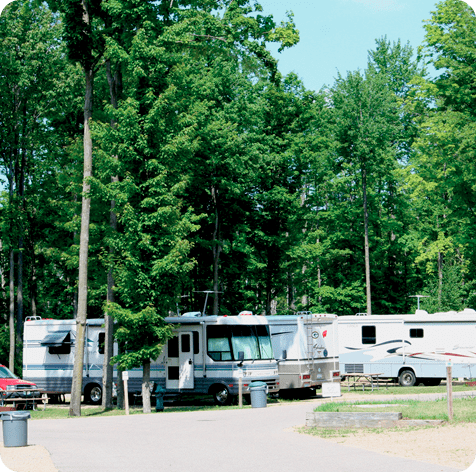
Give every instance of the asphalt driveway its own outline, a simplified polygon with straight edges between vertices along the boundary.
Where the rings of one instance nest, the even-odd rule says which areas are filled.
[[[291,472],[299,470],[345,472],[365,472],[374,471],[397,472],[449,472],[457,469],[402,458],[398,458],[328,442],[318,438],[293,432],[291,427],[305,424],[305,412],[312,411],[314,404],[305,402],[239,410],[221,410],[106,417],[95,417],[29,421],[29,444],[43,445],[48,450],[55,465],[60,472],[82,472],[94,470],[121,472],[141,471],[206,472],[214,471]]]

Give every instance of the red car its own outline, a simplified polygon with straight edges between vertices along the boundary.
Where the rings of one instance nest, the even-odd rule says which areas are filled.
[[[39,390],[31,390],[37,388],[36,384],[21,379],[10,371],[6,366],[0,364],[0,402],[6,398],[22,398],[26,399],[31,398],[38,398],[40,394]]]

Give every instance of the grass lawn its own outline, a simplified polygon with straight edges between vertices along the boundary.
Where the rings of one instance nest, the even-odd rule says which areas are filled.
[[[355,403],[347,402],[339,402],[325,403],[314,409],[314,411],[331,412],[402,412],[403,418],[414,419],[430,419],[448,421],[448,407],[446,398],[441,400],[431,401],[400,400],[388,401],[360,401]],[[469,398],[465,399],[453,399],[453,422],[465,422],[476,423],[476,398]]]
[[[362,387],[356,386],[355,390],[351,385],[349,392],[346,381],[341,384],[341,390],[342,394],[351,393],[355,393],[372,396],[373,395],[396,395],[417,394],[440,393],[446,393],[446,384],[442,383],[442,385],[432,387],[426,386],[403,387],[391,385],[387,387],[381,384],[378,390],[375,386],[373,393],[368,385],[365,387],[365,391],[362,391]],[[476,386],[467,386],[463,384],[457,384],[452,386],[453,392],[464,391],[476,391]]]
[[[45,411],[40,405],[39,410],[30,411],[32,420],[41,419],[62,419],[69,418],[69,404],[62,406],[48,405]],[[152,406],[152,410],[151,414],[163,414],[188,411],[206,411],[228,409],[238,409],[238,406],[218,406],[198,403],[195,405],[178,406],[168,407],[166,404],[164,412],[156,412],[154,403]],[[102,407],[94,407],[87,405],[82,405],[81,412],[81,417],[108,416],[126,416],[125,410],[116,409],[108,410],[103,410]],[[130,415],[143,414],[142,406],[134,406],[129,409]],[[245,404],[242,408],[251,408],[251,406]]]

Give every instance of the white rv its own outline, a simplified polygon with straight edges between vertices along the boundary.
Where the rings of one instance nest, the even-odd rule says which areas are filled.
[[[291,390],[302,389],[314,389],[327,382],[340,382],[338,347],[337,316],[332,314],[321,314],[301,313],[296,315],[266,316],[269,324],[274,355],[278,361],[278,369],[280,380],[280,395],[284,395]]]
[[[378,374],[385,378],[392,378],[403,386],[412,386],[419,383],[426,385],[438,385],[442,379],[446,379],[446,366],[451,363],[453,378],[476,378],[476,310],[466,309],[461,312],[453,312],[429,314],[423,310],[417,310],[415,314],[397,315],[370,315],[338,316],[340,370],[342,376],[355,373]]]
[[[27,318],[24,324],[23,353],[23,377],[29,380],[34,379],[38,387],[46,391],[51,395],[59,395],[71,392],[72,379],[74,360],[74,350],[76,335],[76,320],[64,320],[42,319],[38,317]],[[104,333],[104,319],[89,319],[86,324],[83,387],[85,401],[95,404],[101,403],[102,393],[102,385]]]
[[[241,376],[244,392],[251,382],[257,380],[266,382],[270,393],[277,392],[279,385],[277,363],[273,355],[268,325],[264,317],[250,316],[203,316],[198,312],[178,317],[165,318],[166,322],[176,324],[176,336],[167,343],[158,359],[151,363],[151,381],[164,388],[167,393],[181,394],[186,393],[212,394],[217,404],[228,404],[238,393],[238,381]],[[75,320],[46,320],[37,318],[25,321],[23,357],[23,379],[36,382],[38,387],[54,394],[71,393],[76,331]],[[104,336],[103,319],[87,320],[83,385],[85,401],[95,404],[101,403],[102,395],[103,348]],[[141,393],[142,368],[130,370],[128,383],[129,393]]]
[[[168,341],[157,361],[151,367],[151,371],[158,370],[154,380],[169,393],[205,393],[212,394],[216,403],[222,405],[230,403],[238,393],[238,383],[241,376],[244,393],[248,390],[249,384],[254,381],[262,381],[266,383],[270,394],[279,390],[278,366],[273,354],[267,319],[261,316],[202,316],[198,311],[177,317],[165,318],[166,322],[179,325],[176,329],[177,336]]]

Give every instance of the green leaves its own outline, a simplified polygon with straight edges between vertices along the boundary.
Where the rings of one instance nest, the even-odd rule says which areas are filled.
[[[126,370],[136,368],[141,366],[150,359],[155,360],[159,355],[163,347],[167,340],[173,337],[172,326],[164,324],[163,317],[155,309],[149,306],[137,312],[122,308],[116,304],[107,304],[104,308],[106,313],[112,317],[116,322],[114,336],[123,351],[122,354],[115,356],[111,359],[111,364],[118,364],[121,369]]]

